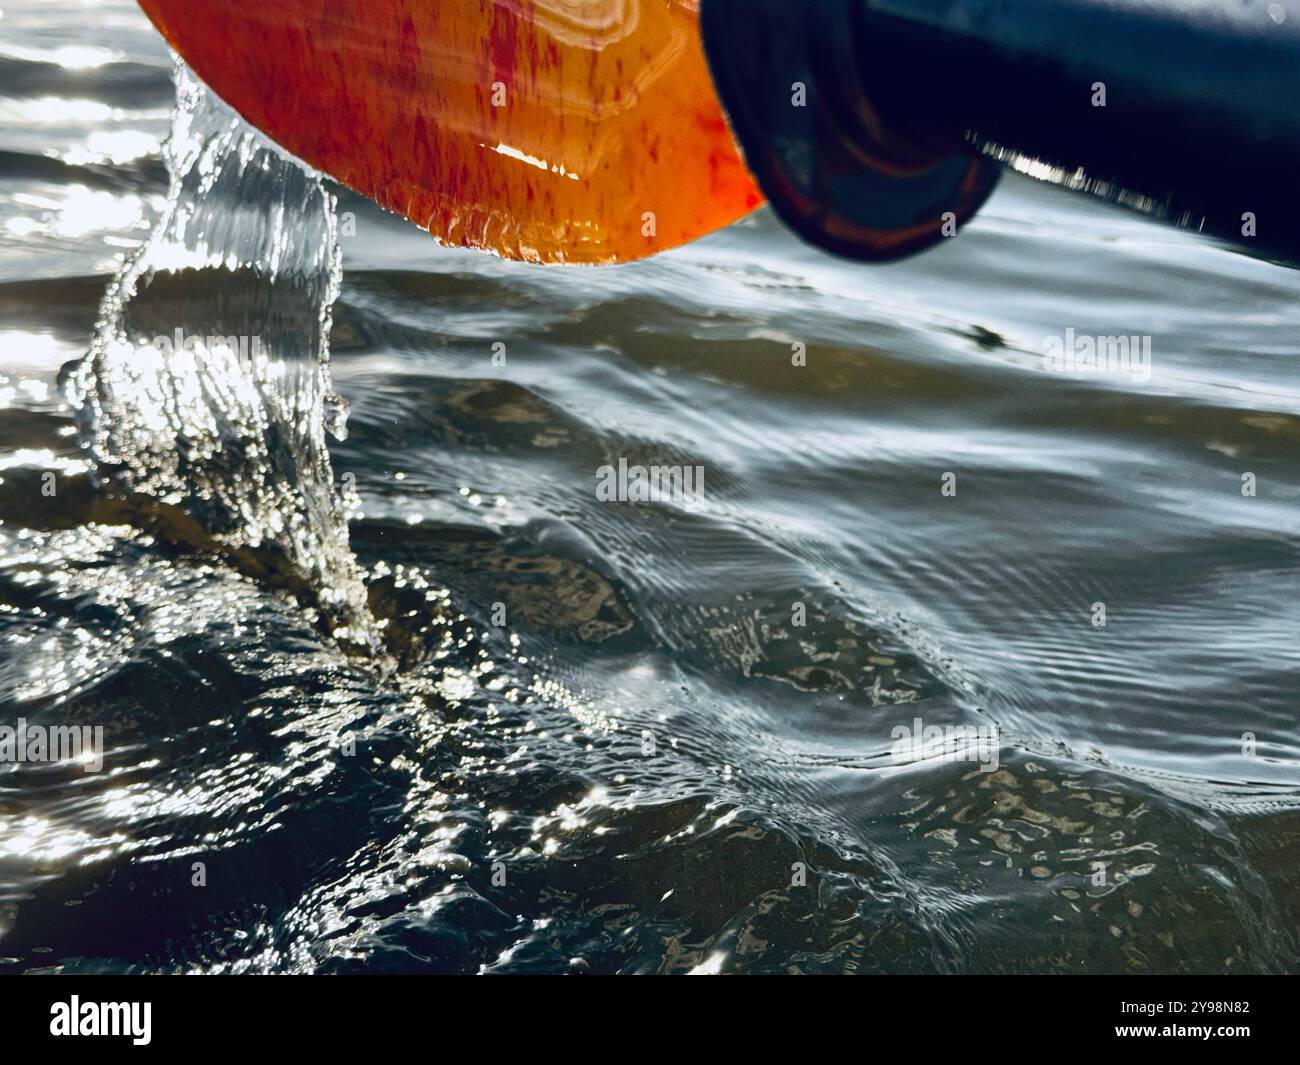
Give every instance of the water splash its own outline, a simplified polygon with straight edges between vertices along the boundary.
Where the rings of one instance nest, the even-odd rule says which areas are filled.
[[[349,549],[345,508],[335,487],[324,433],[343,438],[347,406],[330,385],[329,344],[332,310],[342,279],[334,200],[319,177],[277,149],[213,95],[178,60],[175,70],[177,100],[165,156],[171,183],[165,209],[149,240],[127,260],[106,293],[88,355],[65,374],[64,387],[102,482],[120,490],[174,535],[219,546],[247,567],[295,590],[345,643],[372,649],[377,645],[358,567]]]

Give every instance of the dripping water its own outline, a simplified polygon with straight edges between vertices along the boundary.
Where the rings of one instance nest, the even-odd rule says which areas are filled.
[[[175,65],[176,103],[165,158],[171,181],[165,208],[149,239],[123,265],[105,295],[88,355],[65,374],[64,388],[102,485],[124,494],[144,520],[176,539],[216,546],[245,568],[293,590],[345,645],[372,650],[377,646],[361,576],[348,544],[346,505],[335,487],[324,433],[344,436],[347,406],[330,385],[329,342],[332,308],[341,284],[341,262],[334,199],[320,177],[280,151],[205,88],[178,59]]]

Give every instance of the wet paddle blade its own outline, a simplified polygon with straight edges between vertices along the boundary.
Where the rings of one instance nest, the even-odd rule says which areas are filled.
[[[695,0],[138,0],[145,12],[198,76],[239,113],[291,153],[451,243],[530,261],[600,263],[639,259],[720,228],[757,206],[762,200],[738,155],[714,92],[700,43]]]

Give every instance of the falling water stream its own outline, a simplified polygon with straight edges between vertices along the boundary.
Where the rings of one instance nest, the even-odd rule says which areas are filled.
[[[178,60],[175,67],[176,105],[164,154],[171,181],[166,207],[149,240],[127,259],[105,296],[89,354],[65,379],[65,392],[78,412],[78,424],[103,480],[147,506],[146,520],[171,536],[218,543],[235,561],[299,594],[343,643],[373,650],[377,645],[363,584],[349,547],[344,499],[335,486],[324,433],[345,436],[347,406],[330,385],[329,333],[342,272],[334,198],[317,175],[280,151],[221,102]]]

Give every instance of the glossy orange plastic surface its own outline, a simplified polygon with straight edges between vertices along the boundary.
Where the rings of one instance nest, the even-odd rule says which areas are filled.
[[[597,263],[636,259],[685,242],[725,225],[757,206],[762,199],[739,156],[711,84],[698,31],[698,0],[138,0],[149,17],[200,78],[245,118],[294,155],[451,243],[531,261]]]

